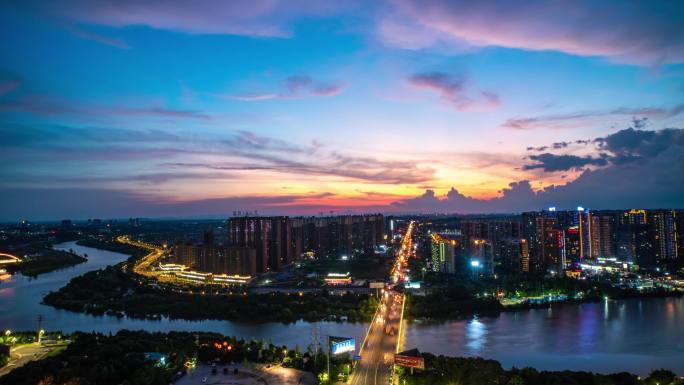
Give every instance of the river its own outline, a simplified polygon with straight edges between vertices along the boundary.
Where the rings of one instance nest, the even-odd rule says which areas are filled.
[[[644,375],[653,369],[663,367],[684,375],[684,298],[657,298],[605,302],[576,305],[557,305],[550,309],[505,313],[497,318],[484,318],[438,324],[408,324],[405,331],[405,348],[416,347],[423,351],[454,356],[480,356],[500,360],[505,368],[527,366],[552,370],[590,370],[603,373],[629,371]],[[79,254],[88,254],[89,258],[85,263],[31,278],[18,274],[8,280],[0,282],[0,329],[23,330],[36,330],[38,315],[42,317],[42,328],[47,330],[115,332],[122,329],[157,331],[209,331],[249,338],[267,339],[277,344],[308,346],[312,341],[313,329],[318,328],[321,342],[328,335],[356,337],[357,347],[363,339],[368,324],[320,322],[315,325],[303,321],[287,325],[277,323],[251,324],[224,321],[140,320],[110,316],[94,316],[59,310],[39,303],[44,295],[63,286],[73,277],[125,260],[127,255],[85,247],[68,242],[54,246],[60,249],[72,249]]]

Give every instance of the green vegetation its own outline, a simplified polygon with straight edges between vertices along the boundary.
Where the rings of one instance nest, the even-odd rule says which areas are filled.
[[[463,287],[454,286],[423,296],[412,295],[407,294],[404,317],[409,320],[421,319],[426,320],[436,320],[440,321],[444,320],[469,318],[474,315],[481,316],[498,316],[503,308],[499,301],[492,297],[484,298],[479,298]]]
[[[79,264],[87,261],[87,259],[72,252],[51,249],[47,246],[32,246],[30,257],[24,258],[20,263],[7,265],[6,268],[11,273],[21,272],[21,274],[32,277],[35,277],[41,274],[46,273],[63,268]]]
[[[545,277],[541,275],[508,275],[496,278],[482,278],[476,279],[461,275],[445,274],[423,271],[418,263],[414,262],[414,271],[420,271],[420,276],[412,279],[423,279],[425,295],[408,295],[405,313],[405,318],[442,321],[446,320],[468,318],[474,315],[481,316],[497,316],[503,311],[512,311],[549,306],[549,296],[553,296],[556,303],[572,303],[601,301],[606,297],[613,299],[622,299],[640,297],[683,296],[682,291],[675,291],[659,288],[643,291],[615,286],[620,277],[605,275],[597,278],[580,280],[567,277]],[[519,303],[503,306],[498,298],[522,300]]]
[[[425,360],[425,370],[414,370],[413,375],[408,368],[398,368],[400,383],[407,385],[446,385],[451,384],[474,385],[656,385],[684,385],[684,379],[676,377],[674,373],[666,370],[657,370],[653,372],[645,379],[641,379],[636,375],[628,373],[620,373],[605,375],[588,372],[564,371],[538,371],[532,368],[504,370],[498,361],[479,358],[459,358],[433,355],[428,353],[422,353]]]
[[[5,345],[0,345],[0,367],[6,366],[9,361],[9,355],[10,353],[9,346]]]
[[[0,336],[0,344],[9,345],[13,345],[28,344],[37,342],[38,336],[36,331],[12,331],[10,334],[4,333]],[[63,338],[61,332],[54,331],[43,334],[43,338],[48,339],[59,340]]]
[[[325,292],[315,293],[298,293],[246,294],[241,292],[206,295],[202,295],[200,289],[191,294],[174,291],[173,289],[136,280],[119,267],[111,266],[103,270],[92,271],[71,280],[67,285],[56,292],[49,293],[42,301],[46,304],[62,309],[99,315],[106,314],[125,314],[132,317],[144,318],[169,317],[195,320],[204,319],[213,319],[258,322],[279,322],[288,323],[303,319],[308,321],[329,320],[347,320],[353,322],[370,320],[377,304],[377,300],[367,295],[348,294],[344,295],[329,295]]]
[[[324,276],[331,272],[338,273],[345,273],[349,272],[351,276],[357,279],[386,279],[390,267],[388,263],[392,261],[391,259],[376,257],[356,257],[348,260],[332,259],[323,258],[312,261],[301,262],[301,267],[302,271],[310,272],[314,272],[321,276]]]
[[[189,333],[185,332],[151,333],[140,331],[121,331],[114,335],[107,335],[94,333],[76,333],[69,338],[73,341],[58,354],[49,356],[41,360],[29,363],[0,378],[0,385],[21,384],[139,385],[167,385],[177,376],[185,372],[186,363],[208,363],[253,362],[281,364],[285,366],[318,373],[323,371],[326,363],[325,356],[320,353],[316,357],[311,351],[301,352],[298,348],[290,349],[261,341],[231,338],[215,333]],[[163,356],[164,360],[152,360],[146,353],[156,353]]]

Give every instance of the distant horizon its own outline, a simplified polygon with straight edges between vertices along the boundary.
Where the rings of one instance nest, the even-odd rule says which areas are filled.
[[[220,215],[220,214],[201,216],[185,216],[181,217],[165,216],[154,217],[144,216],[122,216],[100,217],[65,217],[50,219],[39,219],[23,218],[11,220],[7,219],[0,220],[0,224],[13,224],[20,223],[25,220],[31,223],[39,224],[54,223],[59,223],[64,220],[68,220],[78,223],[96,220],[100,220],[104,222],[112,220],[122,222],[127,222],[131,219],[136,219],[142,221],[212,221],[229,220],[230,218],[247,217],[275,217],[279,216],[292,217],[331,217],[350,215],[369,215],[380,214],[386,217],[392,216],[397,217],[416,217],[427,216],[460,217],[485,216],[492,217],[519,216],[526,212],[550,212],[577,211],[577,208],[564,208],[556,207],[555,211],[548,208],[511,212],[473,212],[469,213],[457,212],[376,212],[372,211],[364,212],[329,212],[313,214],[293,213],[286,214],[282,213],[264,213],[241,215]],[[596,212],[613,211],[626,211],[634,209],[640,209],[652,211],[659,210],[684,210],[684,207],[648,207],[634,206],[636,207],[616,208],[592,208],[584,207],[584,211]]]
[[[168,217],[202,216],[244,208],[262,212],[377,211],[517,212],[548,205],[603,207],[684,207],[684,8],[680,2],[545,2],[521,1],[497,3],[437,0],[326,1],[239,0],[224,2],[66,0],[58,2],[25,1],[0,3],[0,51],[5,53],[0,60],[0,218],[113,216],[123,213]]]

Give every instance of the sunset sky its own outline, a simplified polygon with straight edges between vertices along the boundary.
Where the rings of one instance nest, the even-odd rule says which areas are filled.
[[[530,1],[490,2],[409,0],[356,2],[250,0],[222,2],[68,0],[59,2],[29,1],[1,2],[0,15],[0,220],[148,216],[157,217],[226,216],[236,210],[257,210],[261,213],[310,214],[322,212],[503,212],[582,205],[593,208],[684,207],[684,2]]]

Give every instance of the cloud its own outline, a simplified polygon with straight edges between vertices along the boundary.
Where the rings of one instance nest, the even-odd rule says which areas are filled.
[[[436,195],[433,190],[428,190],[422,195],[415,198],[397,201],[392,204],[392,210],[404,212],[477,213],[508,212],[513,212],[527,210],[531,203],[535,200],[537,195],[532,189],[529,181],[525,180],[517,182],[511,182],[507,188],[502,189],[500,197],[491,199],[478,199],[465,196],[453,187],[442,197]]]
[[[0,80],[0,96],[7,94],[14,91],[15,90],[20,87],[21,82],[18,80]]]
[[[513,2],[477,2],[462,0],[393,0],[394,8],[383,15],[378,27],[380,36],[387,44],[409,49],[415,49],[444,46],[502,47],[535,51],[553,50],[575,55],[603,57],[615,62],[650,65],[684,62],[684,31],[680,27],[684,19],[684,9],[676,2],[642,3],[638,2],[606,3],[591,1],[559,2],[537,2],[528,0]]]
[[[334,193],[326,192],[307,194],[289,194],[274,196],[236,196],[220,198],[179,201],[115,189],[65,188],[2,188],[0,192],[0,221],[13,221],[19,218],[28,218],[32,220],[55,220],[67,218],[77,219],[96,218],[161,217],[200,217],[227,218],[235,210],[257,210],[263,214],[290,214],[315,213],[335,207],[334,205],[317,204],[311,202],[333,197]]]
[[[300,75],[287,77],[283,83],[283,91],[277,92],[253,93],[247,93],[234,96],[232,98],[237,100],[246,101],[258,101],[274,99],[289,99],[300,98],[308,96],[323,97],[327,97],[334,96],[344,91],[344,87],[338,84],[319,81],[315,80],[308,76]]]
[[[106,36],[96,33],[89,31],[74,24],[70,23],[64,23],[64,28],[75,36],[83,39],[95,41],[99,43],[121,49],[129,49],[130,47],[127,43],[120,39]]]
[[[684,112],[684,104],[680,104],[669,108],[657,108],[653,107],[637,108],[620,108],[609,110],[590,111],[565,114],[547,115],[543,116],[520,118],[512,118],[505,121],[501,126],[507,128],[519,130],[542,129],[566,129],[586,127],[596,123],[601,119],[608,120],[614,120],[621,117],[627,117],[632,118],[636,116],[648,118],[664,119],[676,116]]]
[[[54,16],[81,23],[101,25],[112,27],[144,26],[152,28],[195,34],[220,34],[278,38],[286,38],[292,35],[292,23],[305,17],[325,17],[348,9],[352,5],[344,3],[321,2],[306,0],[282,1],[278,0],[241,0],[223,1],[201,0],[194,1],[170,0],[161,2],[152,0],[126,0],[113,2],[106,0],[66,0],[56,4],[37,3]]]
[[[546,172],[552,172],[572,170],[579,170],[589,165],[600,166],[604,166],[608,164],[608,162],[605,157],[594,158],[590,156],[584,157],[573,155],[557,155],[549,153],[541,153],[543,154],[529,156],[529,159],[537,163],[523,165],[522,169],[525,170],[541,169]]]
[[[619,131],[603,138],[598,138],[599,148],[605,151],[612,152],[611,161],[615,163],[625,163],[657,157],[664,152],[674,148],[684,149],[684,133],[682,129],[665,129],[657,131],[653,131],[639,130],[631,127]]]
[[[408,78],[409,83],[418,88],[426,89],[435,92],[440,95],[441,99],[448,103],[458,110],[464,111],[477,110],[484,110],[498,107],[501,104],[498,95],[487,91],[480,91],[477,98],[473,98],[467,95],[465,91],[466,87],[466,78],[462,75],[456,75],[439,72],[428,72],[415,74]]]
[[[28,113],[41,116],[58,116],[71,115],[81,117],[99,117],[103,116],[116,117],[147,117],[189,119],[210,120],[211,116],[204,112],[196,110],[177,109],[171,108],[154,106],[142,107],[135,107],[116,105],[102,105],[79,103],[47,98],[34,97],[14,101],[0,102],[0,112]]]
[[[278,172],[296,177],[309,176],[350,180],[366,183],[397,184],[423,183],[432,179],[435,171],[431,168],[418,166],[414,160],[383,160],[372,157],[356,156],[329,150],[317,143],[299,144],[242,130],[209,138],[199,138],[157,130],[109,128],[103,127],[75,127],[63,125],[29,126],[18,124],[0,125],[0,148],[7,159],[6,166],[9,170],[17,170],[17,165],[30,163],[39,171],[41,162],[47,162],[51,165],[61,162],[71,162],[77,160],[97,162],[101,165],[116,162],[135,164],[141,161],[148,168],[156,161],[155,169],[157,173],[166,172],[176,173],[180,170],[189,170],[196,173],[219,172],[215,179],[224,179],[228,171]],[[39,176],[33,180],[42,179],[47,185],[52,179],[62,181],[55,172],[53,177]]]
[[[600,152],[598,157],[566,155],[544,154],[531,156],[537,163],[527,168],[540,168],[546,171],[561,171],[580,168],[590,165],[597,166],[583,171],[578,178],[562,185],[549,186],[538,191],[533,190],[529,181],[525,180],[511,183],[508,188],[502,190],[499,197],[492,199],[477,199],[463,195],[453,188],[443,197],[430,190],[418,197],[396,201],[391,207],[397,211],[414,212],[449,212],[472,213],[513,212],[539,209],[551,206],[569,209],[580,205],[594,209],[619,209],[632,207],[655,208],[684,208],[684,178],[679,177],[684,174],[684,129],[674,128],[653,131],[639,130],[631,127],[597,139]]]
[[[125,144],[146,142],[150,143],[177,142],[183,141],[179,136],[162,130],[154,129],[132,129],[108,127],[80,127],[65,125],[35,125],[13,124],[7,123],[0,125],[0,135],[3,139],[0,143],[0,147],[28,147],[46,145],[55,145],[76,144],[80,142],[88,143],[88,145],[106,143]]]
[[[230,138],[217,141],[227,147],[217,149],[241,161],[185,162],[164,163],[163,165],[178,168],[241,171],[271,171],[298,176],[307,176],[330,177],[353,180],[370,183],[391,184],[405,184],[422,183],[432,179],[435,171],[430,168],[417,166],[414,160],[382,160],[372,157],[356,156],[344,154],[334,151],[324,151],[321,147],[314,144],[308,145],[299,145],[282,140],[258,135],[247,131],[238,131]]]

